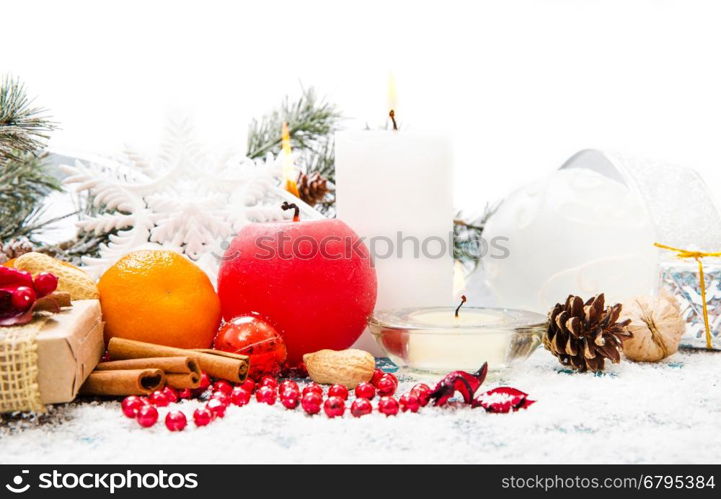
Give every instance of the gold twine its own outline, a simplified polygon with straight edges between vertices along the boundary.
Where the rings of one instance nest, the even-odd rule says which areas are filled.
[[[705,257],[721,257],[721,252],[708,252],[694,251],[676,248],[658,243],[653,243],[656,247],[676,252],[678,258],[692,258],[697,262],[699,271],[699,283],[701,292],[702,308],[705,329],[706,343],[707,349],[713,349],[711,330],[710,326],[706,296],[706,289],[705,278],[702,259]]]

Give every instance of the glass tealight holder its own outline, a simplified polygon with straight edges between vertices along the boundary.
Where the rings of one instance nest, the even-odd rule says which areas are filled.
[[[455,370],[475,371],[486,361],[491,371],[499,371],[524,360],[540,345],[547,319],[544,315],[522,310],[475,307],[464,307],[456,318],[452,307],[429,307],[424,308],[377,311],[369,321],[370,332],[392,361],[402,367],[421,372],[445,373]]]

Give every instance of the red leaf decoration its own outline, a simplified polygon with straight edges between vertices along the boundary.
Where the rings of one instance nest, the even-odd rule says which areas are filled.
[[[528,394],[512,387],[499,387],[483,393],[475,398],[472,403],[472,407],[483,407],[486,411],[496,413],[507,413],[516,411],[527,408],[536,402],[527,398]]]
[[[484,363],[482,367],[476,372],[472,374],[462,371],[455,371],[448,374],[439,382],[429,396],[434,402],[434,406],[444,406],[448,401],[456,392],[460,392],[463,398],[465,404],[471,404],[475,393],[484,381],[488,371],[487,363]]]

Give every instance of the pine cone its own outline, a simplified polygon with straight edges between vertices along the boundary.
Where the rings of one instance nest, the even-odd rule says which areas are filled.
[[[9,260],[16,258],[26,253],[33,251],[34,248],[31,242],[27,238],[23,237],[21,238],[11,240],[5,243],[0,243],[0,265],[3,264]]]
[[[300,199],[312,206],[323,200],[329,190],[326,179],[321,176],[317,171],[312,174],[308,175],[302,172],[299,176],[297,184]]]
[[[605,294],[600,294],[584,303],[579,296],[570,295],[564,304],[557,304],[550,313],[548,328],[543,339],[544,346],[556,356],[562,364],[582,372],[587,370],[600,371],[604,369],[605,359],[610,359],[614,364],[620,361],[624,341],[632,336],[627,327],[631,321],[627,320],[618,322],[623,305],[619,304],[604,308]]]

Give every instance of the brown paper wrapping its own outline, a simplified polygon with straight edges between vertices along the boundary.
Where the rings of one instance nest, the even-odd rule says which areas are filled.
[[[146,395],[165,386],[165,376],[162,370],[158,369],[128,369],[126,370],[97,370],[90,374],[90,375],[80,389],[80,393],[84,395],[118,396],[135,395]]]
[[[99,300],[79,300],[74,302],[71,308],[50,316],[37,337],[39,374],[38,381],[42,401],[46,404],[69,402],[74,399],[83,383],[98,363],[104,351],[103,328]]]
[[[200,385],[201,372],[197,362],[194,358],[186,357],[154,357],[150,358],[140,358],[102,362],[96,366],[96,371],[139,369],[160,369],[165,373],[166,384],[174,388],[184,389],[185,388],[196,388]]]
[[[72,307],[62,310],[56,314],[40,313],[27,325],[0,328],[0,411],[43,411],[45,404],[69,402],[74,399],[83,383],[98,362],[104,350],[103,329],[99,300],[79,300],[72,303]],[[20,348],[25,348],[29,353],[20,357]]]
[[[247,356],[212,350],[193,350],[170,347],[115,337],[108,342],[108,352],[111,359],[116,360],[158,357],[176,357],[180,356],[190,357],[196,360],[201,370],[207,372],[209,376],[224,379],[236,383],[241,383],[246,379],[249,365]]]

